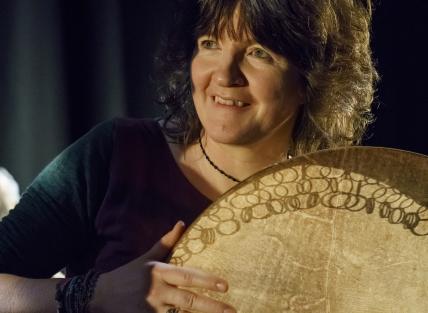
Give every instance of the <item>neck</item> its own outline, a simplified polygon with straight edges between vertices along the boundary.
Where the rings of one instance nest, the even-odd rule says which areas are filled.
[[[203,132],[201,136],[201,142],[208,156],[216,166],[226,173],[236,178],[241,181],[261,170],[275,163],[286,160],[291,136],[291,126],[290,130],[274,132],[270,136],[249,144],[238,144],[222,143],[212,139],[209,135]],[[194,143],[184,148],[180,158],[181,167],[188,173],[187,177],[209,198],[213,200],[238,183],[218,172],[206,159],[198,143]]]
[[[208,136],[203,136],[201,140],[206,153],[212,162],[223,171],[239,180],[242,180],[263,169],[275,163],[286,160],[289,147],[289,141],[283,141],[282,144],[266,144],[262,142],[253,143],[245,145],[238,145],[219,143],[212,140]],[[227,179],[225,175],[222,176]]]

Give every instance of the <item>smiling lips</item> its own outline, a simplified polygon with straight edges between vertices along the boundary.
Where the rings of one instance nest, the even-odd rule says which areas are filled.
[[[248,103],[242,102],[244,101],[229,98],[225,98],[218,96],[214,96],[214,101],[217,103],[229,106],[244,107],[249,105]]]

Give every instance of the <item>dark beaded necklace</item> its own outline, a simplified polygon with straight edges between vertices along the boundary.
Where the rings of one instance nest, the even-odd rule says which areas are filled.
[[[201,137],[199,137],[199,144],[202,151],[206,159],[213,168],[226,177],[231,180],[235,182],[240,183],[241,181],[233,176],[228,174],[217,166],[209,157],[206,152],[202,144]],[[288,154],[287,152],[287,159],[291,159],[292,157],[289,152]],[[275,164],[277,164],[276,162]]]
[[[206,159],[215,170],[216,170],[229,179],[235,182],[240,183],[241,181],[231,175],[228,174],[218,167],[208,156],[202,144],[201,137],[199,137],[199,144],[202,151]]]

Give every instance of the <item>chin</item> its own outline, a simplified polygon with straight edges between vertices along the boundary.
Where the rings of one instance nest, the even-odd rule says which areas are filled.
[[[212,140],[218,143],[236,145],[242,145],[249,144],[257,140],[257,136],[249,131],[246,131],[242,129],[233,129],[227,130],[219,128],[206,128],[205,130],[208,137]]]

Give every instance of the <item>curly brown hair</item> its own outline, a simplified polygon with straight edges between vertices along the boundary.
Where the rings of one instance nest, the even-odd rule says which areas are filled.
[[[301,75],[305,99],[294,128],[293,133],[291,153],[296,155],[332,147],[359,144],[368,125],[372,120],[371,107],[378,75],[373,64],[370,43],[370,29],[372,14],[371,0],[331,0],[311,1],[289,0],[185,0],[179,3],[174,18],[174,31],[166,38],[157,58],[158,71],[159,101],[165,108],[165,122],[164,131],[178,142],[186,144],[194,142],[200,135],[202,127],[193,105],[190,66],[195,49],[196,38],[208,34],[218,38],[225,30],[231,38],[239,38],[244,34],[249,35],[262,45],[286,58],[297,67]],[[233,25],[233,14],[239,9],[239,25]]]

